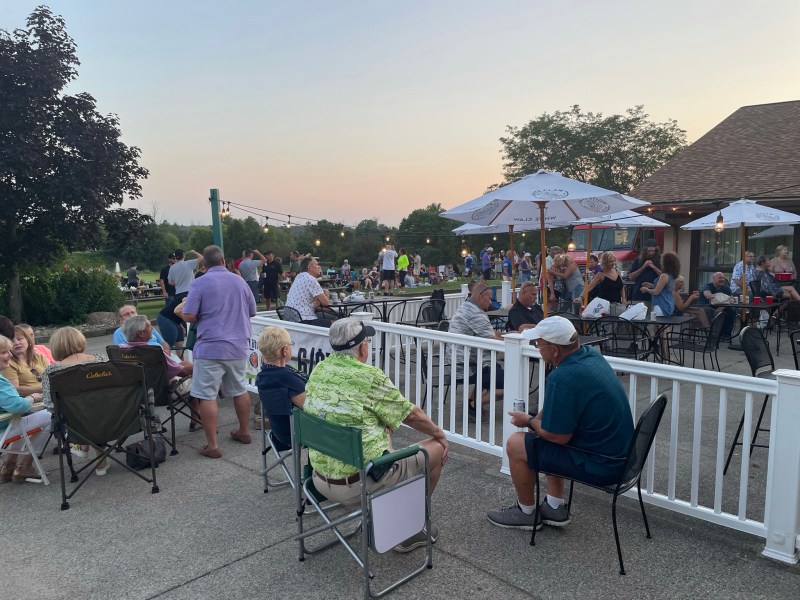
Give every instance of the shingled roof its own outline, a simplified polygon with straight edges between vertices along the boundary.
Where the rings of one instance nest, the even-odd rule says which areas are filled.
[[[800,100],[741,107],[632,190],[631,195],[655,203],[684,202],[748,198],[755,199],[800,198]]]

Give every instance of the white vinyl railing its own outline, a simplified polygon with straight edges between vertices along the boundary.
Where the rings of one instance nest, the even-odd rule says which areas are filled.
[[[693,517],[765,538],[765,555],[786,562],[797,562],[800,540],[800,371],[778,370],[773,380],[607,357],[627,390],[634,421],[659,394],[666,393],[669,403],[643,474],[642,489],[644,501]],[[419,406],[446,432],[450,441],[502,458],[502,471],[508,472],[504,442],[515,430],[506,415],[515,400],[530,402],[530,410],[541,406],[544,398],[545,373],[539,352],[518,334],[508,334],[499,342],[371,320],[377,334],[373,340],[370,362],[382,369],[409,400]],[[502,363],[506,374],[502,402],[490,402],[471,420],[469,402],[472,388],[483,389],[480,369],[467,369],[467,373],[476,372],[476,386],[470,386],[464,376],[464,364],[482,364],[486,358],[490,364]],[[253,318],[254,338],[265,324],[280,324],[300,339],[310,333],[327,339],[327,330],[260,317]],[[759,449],[750,457],[752,428],[765,395],[769,396],[771,409],[765,416],[758,444],[769,444],[769,450]],[[745,415],[740,451],[723,476],[724,465],[741,413]],[[490,398],[495,398],[496,380],[492,371],[488,385]]]

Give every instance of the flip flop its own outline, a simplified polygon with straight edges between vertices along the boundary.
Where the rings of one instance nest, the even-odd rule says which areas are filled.
[[[222,452],[218,449],[211,449],[206,445],[200,452],[200,454],[209,458],[217,459],[222,457]]]

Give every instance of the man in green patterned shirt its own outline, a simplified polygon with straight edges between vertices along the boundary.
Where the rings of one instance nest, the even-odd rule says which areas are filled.
[[[346,318],[335,321],[330,330],[330,343],[334,352],[314,368],[307,383],[305,411],[333,423],[362,429],[363,456],[367,461],[378,457],[391,448],[390,432],[403,423],[424,434],[433,436],[418,443],[427,451],[429,458],[428,484],[429,494],[435,489],[448,455],[448,443],[444,432],[418,407],[406,400],[384,372],[377,368],[366,364],[369,354],[369,338],[375,334],[375,329],[353,318]],[[355,468],[314,450],[309,450],[309,456],[314,472],[314,486],[331,501],[347,504],[356,504],[360,497],[359,473]],[[424,457],[420,454],[395,462],[379,481],[367,480],[367,489],[372,492],[388,487],[422,472],[424,468]],[[406,553],[426,544],[426,536],[420,533],[401,543],[394,549]],[[435,541],[436,529],[432,526],[432,535]]]

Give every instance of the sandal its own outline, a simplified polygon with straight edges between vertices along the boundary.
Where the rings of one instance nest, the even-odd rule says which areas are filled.
[[[200,454],[209,458],[217,459],[222,457],[222,452],[218,449],[209,449],[207,444],[200,452]]]
[[[251,434],[240,434],[235,431],[231,431],[230,436],[233,440],[237,441],[243,444],[250,444],[252,440]]]

